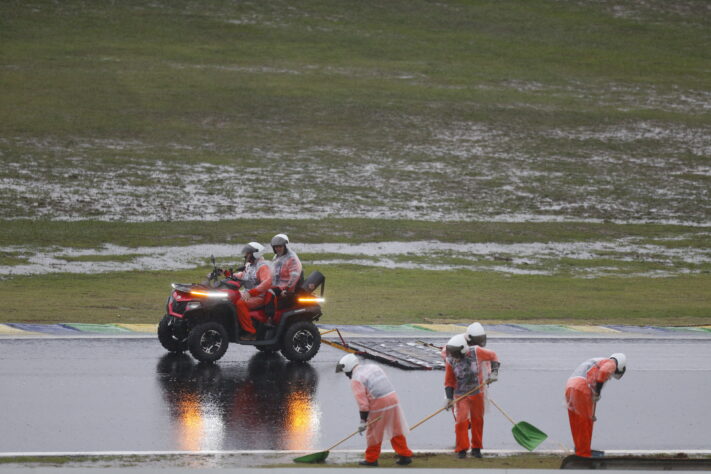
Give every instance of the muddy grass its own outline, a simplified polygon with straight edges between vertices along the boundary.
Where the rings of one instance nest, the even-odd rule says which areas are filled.
[[[114,468],[118,467],[165,468],[222,468],[245,467],[284,468],[342,468],[363,467],[354,462],[329,462],[313,464],[288,463],[284,454],[278,456],[275,463],[265,463],[267,455],[231,454],[227,453],[220,455],[209,454],[167,455],[139,455],[119,456],[115,455],[105,456],[98,455],[78,456],[24,456],[0,457],[0,466],[4,468],[20,467],[25,468],[53,467],[74,468]],[[562,460],[562,456],[529,454],[501,457],[489,457],[482,459],[469,459],[460,460],[449,454],[428,454],[416,454],[410,467],[427,468],[510,469],[559,469]],[[380,467],[398,467],[391,454],[383,454],[380,460]]]
[[[432,453],[418,453],[413,456],[413,462],[408,468],[415,468],[444,469],[448,468],[467,469],[558,469],[564,456],[554,455],[523,454],[507,456],[486,456],[481,459],[470,458],[459,459],[452,454]],[[359,468],[368,467],[358,465],[358,461],[344,462],[339,460],[333,461],[329,458],[327,462],[314,464],[282,464],[272,467],[298,467],[315,468],[322,467],[331,468],[335,467],[342,468]],[[397,458],[393,454],[385,453],[379,458],[379,467],[386,468],[401,468],[396,463]]]

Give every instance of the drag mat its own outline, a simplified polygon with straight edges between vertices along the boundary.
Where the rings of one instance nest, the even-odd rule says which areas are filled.
[[[374,339],[360,338],[347,342],[341,338],[340,340],[322,339],[327,344],[349,352],[353,352],[362,357],[405,370],[444,370],[445,366],[440,354],[440,349],[431,344],[420,341],[404,341],[400,339],[384,339],[380,338]]]

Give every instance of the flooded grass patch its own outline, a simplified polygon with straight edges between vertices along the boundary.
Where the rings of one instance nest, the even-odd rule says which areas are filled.
[[[24,264],[30,262],[26,254],[22,252],[8,251],[0,251],[0,266],[12,266]]]
[[[245,241],[255,240],[267,243],[277,228],[292,235],[293,245],[306,265],[356,265],[376,268],[433,271],[461,270],[529,275],[563,275],[574,278],[596,278],[602,276],[644,276],[653,277],[708,273],[711,269],[711,249],[708,244],[708,228],[691,227],[573,223],[522,223],[460,222],[431,224],[422,222],[360,219],[340,219],[317,221],[240,220],[215,222],[143,223],[127,224],[85,221],[66,223],[46,221],[7,221],[0,228],[0,250],[4,256],[0,263],[0,278],[57,273],[91,273],[193,269],[205,265],[210,255],[215,255],[221,267],[237,267],[241,261],[239,250]],[[27,245],[1,245],[18,239]],[[395,237],[408,240],[387,240]]]
[[[669,222],[708,225],[711,221],[707,159],[711,145],[708,120],[711,96],[706,87],[708,28],[698,28],[705,17],[678,12],[705,10],[696,4],[667,9],[655,1],[627,7],[616,2],[557,2],[556,7],[514,1],[503,10],[487,2],[429,4],[423,1],[366,2],[359,8],[345,11],[323,2],[304,1],[296,12],[287,3],[236,3],[220,1],[198,9],[188,0],[139,6],[125,3],[89,7],[82,2],[38,0],[28,4],[0,5],[5,49],[0,120],[0,219],[41,218],[66,221],[92,219],[123,222],[206,220],[259,217],[335,217],[411,219],[433,222],[462,220],[519,221]],[[621,8],[634,10],[634,15],[612,15]],[[31,42],[23,32],[35,31]]]
[[[690,241],[689,247],[697,250],[708,249],[711,227],[692,227],[658,224],[628,224],[580,222],[526,222],[472,221],[432,222],[427,221],[355,218],[299,219],[292,217],[288,219],[225,219],[212,222],[198,221],[129,223],[121,222],[91,221],[61,222],[49,220],[0,220],[0,247],[21,246],[42,248],[65,247],[76,249],[99,249],[107,245],[135,248],[139,247],[184,246],[203,244],[233,245],[237,247],[250,240],[268,242],[277,230],[287,232],[296,244],[317,244],[328,242],[335,244],[375,244],[379,242],[398,242],[435,241],[454,244],[469,243],[509,245],[552,242],[569,243],[587,241],[624,241],[633,238],[646,245],[684,246],[680,242]],[[319,253],[329,253],[325,248]]]
[[[429,145],[409,145],[407,151],[354,149],[342,160],[334,148],[326,147],[267,152],[251,150],[213,152],[222,163],[194,163],[183,154],[170,158],[156,148],[151,157],[139,156],[132,149],[121,152],[125,159],[112,159],[109,154],[77,149],[70,160],[52,153],[43,157],[44,151],[7,151],[1,159],[9,161],[0,173],[0,201],[5,203],[0,219],[37,218],[69,221],[90,219],[133,222],[237,219],[300,216],[313,219],[328,217],[359,217],[445,221],[468,220],[518,221],[537,220],[573,220],[710,224],[711,218],[708,195],[708,177],[702,170],[702,159],[711,148],[709,129],[698,129],[697,146],[684,134],[673,139],[666,135],[646,145],[632,132],[624,142],[589,139],[558,133],[555,139],[537,138],[539,134],[508,136],[498,143],[488,141],[485,149],[470,149],[465,134],[453,142],[438,139],[436,129]],[[284,162],[294,163],[275,189],[273,179]],[[13,170],[13,157],[30,156],[22,159],[22,170]],[[250,186],[238,186],[244,175],[252,176]],[[270,189],[270,200],[265,204],[261,189]],[[692,150],[693,155],[678,156],[677,149]],[[462,125],[476,129],[476,123]]]
[[[251,240],[266,242],[279,230],[290,234],[311,265],[376,272],[456,273],[471,278],[550,278],[548,296],[556,278],[600,281],[612,275],[634,282],[679,278],[704,279],[709,272],[710,184],[711,94],[708,90],[708,8],[703,2],[651,0],[630,5],[614,0],[543,3],[511,1],[505,9],[491,2],[366,1],[354,9],[308,0],[294,8],[286,2],[212,2],[201,6],[192,1],[89,5],[82,1],[0,3],[3,50],[0,126],[0,272],[3,286],[22,280],[20,274],[67,277],[89,271],[103,280],[159,270],[178,273],[201,268],[210,252],[232,261],[239,245]],[[83,283],[84,291],[101,299],[108,286],[94,293]],[[96,307],[122,307],[111,300]]]

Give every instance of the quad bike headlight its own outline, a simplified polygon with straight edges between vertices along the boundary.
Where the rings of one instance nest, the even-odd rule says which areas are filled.
[[[190,293],[191,296],[205,297],[212,298],[228,298],[229,296],[228,294],[224,292],[214,291],[206,291],[192,290]]]
[[[319,297],[299,297],[298,300],[299,303],[323,303],[325,302],[325,298]]]

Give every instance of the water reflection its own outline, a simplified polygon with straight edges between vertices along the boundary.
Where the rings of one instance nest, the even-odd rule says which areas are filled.
[[[177,449],[186,450],[293,449],[293,450],[312,450],[319,427],[320,414],[315,399],[318,382],[317,372],[310,365],[286,362],[279,354],[256,353],[246,364],[222,367],[214,364],[197,364],[186,354],[167,354],[160,359],[157,368],[157,375],[177,436]]]

